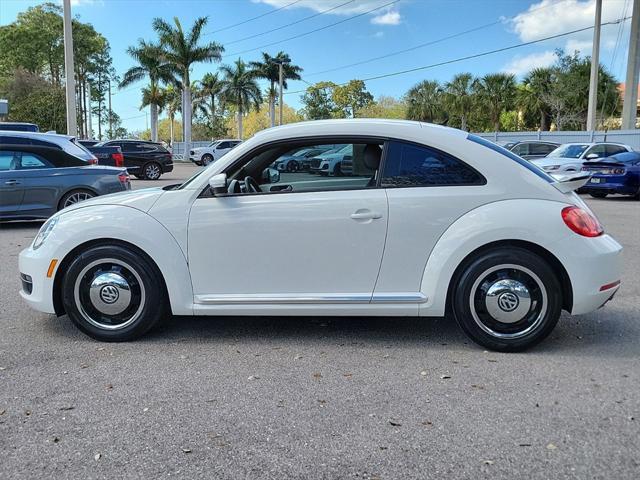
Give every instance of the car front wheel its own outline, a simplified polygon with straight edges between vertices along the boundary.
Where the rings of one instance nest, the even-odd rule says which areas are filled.
[[[214,159],[212,155],[208,154],[205,154],[202,158],[202,162],[200,163],[204,166],[208,166],[211,162],[212,163]]]
[[[560,316],[562,305],[561,287],[556,275],[545,260],[532,252],[519,248],[506,248],[488,251],[481,254],[466,265],[459,276],[455,281],[452,299],[453,312],[460,326],[473,341],[489,349],[500,351],[521,351],[538,343],[548,336],[555,326]]]
[[[103,341],[126,341],[141,336],[153,327],[164,316],[166,309],[166,302],[161,274],[155,265],[144,255],[119,245],[93,246],[79,255],[67,267],[62,284],[62,299],[65,310],[72,322],[83,332],[95,339]]]
[[[143,172],[145,179],[150,180],[155,180],[159,179],[162,173],[162,170],[159,164],[155,162],[151,162],[146,164],[143,168]]]

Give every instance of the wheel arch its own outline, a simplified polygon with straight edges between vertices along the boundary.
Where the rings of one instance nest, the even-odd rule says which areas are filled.
[[[497,250],[507,247],[514,247],[523,249],[535,254],[545,260],[552,269],[560,281],[562,292],[562,308],[570,313],[573,305],[573,289],[569,275],[565,268],[556,256],[551,252],[545,248],[533,242],[519,239],[504,239],[488,243],[477,248],[471,252],[459,263],[450,279],[447,289],[446,304],[446,311],[450,314],[453,297],[453,290],[464,270],[475,257],[488,251],[493,250]]]
[[[57,267],[54,278],[52,296],[53,294],[53,303],[56,315],[60,316],[66,313],[63,306],[62,297],[62,286],[64,274],[73,260],[84,251],[90,248],[98,246],[120,246],[134,251],[152,264],[159,274],[163,290],[164,296],[170,309],[171,305],[169,298],[168,290],[164,276],[158,264],[141,248],[130,242],[115,238],[100,238],[87,241],[78,245],[66,254]]]

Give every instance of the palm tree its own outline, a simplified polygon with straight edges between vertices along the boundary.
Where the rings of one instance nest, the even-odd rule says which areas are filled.
[[[161,81],[170,82],[173,78],[171,66],[162,60],[161,55],[161,50],[159,45],[139,39],[137,46],[132,46],[127,49],[127,53],[139,63],[126,71],[118,88],[123,88],[146,77],[149,77],[149,85],[146,89],[150,92],[157,92]],[[151,127],[151,137],[152,141],[157,142],[158,138],[157,132],[158,128],[158,115],[159,111],[158,104],[153,100],[148,103],[143,103],[143,107],[148,105],[150,107]]]
[[[262,61],[253,61],[249,64],[253,69],[257,78],[265,79],[271,82],[267,91],[269,102],[270,126],[275,126],[275,102],[277,94],[276,86],[279,82],[279,72],[280,64],[282,64],[283,76],[283,89],[288,89],[287,80],[301,80],[300,73],[304,70],[300,67],[292,64],[289,55],[280,50],[274,58],[267,53],[262,51]]]
[[[474,78],[471,73],[462,73],[453,77],[451,81],[445,84],[445,103],[450,107],[454,114],[460,117],[461,127],[462,130],[467,130],[467,121],[473,108],[474,102],[475,101],[473,88]]]
[[[425,80],[412,87],[407,93],[405,99],[408,105],[407,112],[408,119],[429,122],[433,122],[443,117],[442,100],[442,90],[440,85],[437,81]]]
[[[474,88],[476,91],[482,108],[488,112],[495,131],[500,131],[500,116],[502,112],[512,107],[516,96],[516,84],[514,74],[497,73],[486,75],[474,83]]]
[[[252,106],[258,111],[262,98],[260,89],[253,71],[247,68],[247,65],[239,58],[233,66],[223,65],[220,69],[223,75],[221,95],[224,100],[230,104],[235,106],[237,111],[238,138],[243,139],[242,122],[244,113],[250,110]]]
[[[164,90],[165,96],[165,105],[167,110],[167,114],[170,122],[169,126],[170,134],[170,145],[173,146],[174,140],[174,127],[175,117],[176,113],[181,111],[181,97],[179,87],[173,84],[169,84]]]
[[[554,68],[535,68],[528,73],[523,79],[522,83],[523,87],[519,91],[517,101],[520,107],[535,113],[539,114],[539,129],[542,131],[548,131],[550,127],[552,117],[550,108],[545,99],[551,94],[554,81]]]
[[[166,102],[166,94],[164,89],[156,84],[154,85],[150,85],[142,89],[142,100],[140,110],[148,106],[154,111],[154,115],[152,115],[152,119],[151,140],[157,143],[158,139],[157,127],[158,123],[158,114],[161,113],[165,106]]]
[[[209,17],[200,17],[196,19],[189,32],[185,33],[178,18],[174,16],[174,26],[159,18],[153,19],[153,27],[158,35],[163,49],[162,56],[173,68],[174,73],[180,78],[183,96],[183,107],[182,112],[184,133],[185,151],[189,152],[191,141],[192,107],[190,72],[191,67],[194,63],[219,61],[224,48],[216,42],[210,42],[200,46],[202,31],[207,22]]]
[[[200,109],[209,119],[209,120],[213,129],[216,119],[216,98],[219,98],[223,85],[222,81],[219,79],[218,74],[206,73],[200,82],[200,88],[198,94],[201,101],[200,104]]]

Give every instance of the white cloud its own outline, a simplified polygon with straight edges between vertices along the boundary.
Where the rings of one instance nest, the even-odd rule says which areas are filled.
[[[401,21],[401,17],[399,12],[391,10],[385,13],[376,16],[371,19],[371,23],[379,25],[398,25]]]
[[[528,9],[508,21],[513,30],[523,42],[531,41],[569,31],[591,26],[594,24],[595,12],[595,0],[544,0],[531,4]],[[614,0],[603,0],[602,17],[602,22],[609,22],[631,14],[631,2],[625,2]],[[569,53],[578,48],[582,54],[590,54],[593,34],[593,30],[591,29],[569,36],[564,42],[564,49]],[[601,29],[601,47],[610,49],[615,46],[618,28],[613,26],[606,26]],[[628,10],[622,11],[626,4]]]
[[[523,75],[535,68],[547,67],[553,64],[557,58],[553,51],[544,51],[546,52],[535,53],[523,56],[515,56],[503,69],[503,71],[519,76]]]
[[[366,12],[384,4],[389,3],[382,0],[354,0],[354,1],[338,8],[326,13],[334,15],[349,15]],[[322,12],[340,6],[348,0],[302,0],[288,8],[305,8],[310,9],[316,12]],[[399,12],[386,8],[372,13],[372,15],[379,13],[372,19],[372,23],[388,25],[396,25],[400,23],[401,17]],[[284,7],[292,2],[292,0],[251,0],[255,3],[262,3],[270,5],[276,8]],[[373,20],[379,19],[378,22]]]

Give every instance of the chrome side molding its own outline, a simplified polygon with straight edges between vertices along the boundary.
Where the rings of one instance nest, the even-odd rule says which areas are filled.
[[[210,305],[244,305],[267,304],[358,304],[397,303],[401,304],[410,303],[424,303],[428,298],[421,293],[403,293],[382,293],[373,295],[365,293],[335,294],[242,294],[194,295],[195,304]]]

